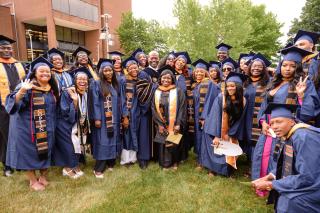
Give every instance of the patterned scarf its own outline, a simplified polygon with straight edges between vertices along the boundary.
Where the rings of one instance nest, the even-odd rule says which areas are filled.
[[[153,85],[151,79],[149,81],[145,79],[138,79],[137,84],[136,82],[136,87],[138,99],[141,104],[145,104],[150,102],[153,96]]]
[[[261,129],[259,127],[258,118],[258,114],[262,103],[264,99],[262,95],[265,91],[266,86],[261,86],[257,85],[256,89],[255,98],[254,108],[253,112],[252,129],[251,140],[255,142],[257,142],[259,137],[261,133]]]
[[[44,94],[44,91],[33,89],[32,91],[30,107],[31,108],[30,115],[30,122],[32,122],[32,114],[35,127],[35,136],[36,146],[38,154],[38,156],[40,160],[44,160],[48,158],[48,138],[46,126],[47,126],[46,117],[46,106]],[[32,129],[32,124],[30,123],[32,138],[32,142],[34,142],[34,137]],[[48,91],[50,91],[50,87]]]
[[[105,98],[104,105],[104,109],[106,121],[106,127],[107,135],[110,136],[112,135],[114,130],[113,127],[113,121],[112,104],[112,97],[110,92]]]
[[[193,98],[192,87],[191,83],[192,81],[191,77],[184,77],[186,78],[185,82],[187,90],[186,92],[187,106],[187,118],[188,128],[188,132],[194,133],[194,109]]]
[[[126,78],[125,93],[126,91],[126,104],[128,111],[131,111],[133,100],[134,93],[137,81],[138,80],[133,79],[131,76],[127,75]]]

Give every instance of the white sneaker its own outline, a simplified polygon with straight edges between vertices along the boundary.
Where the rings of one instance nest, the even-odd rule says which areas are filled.
[[[80,170],[78,170],[80,171],[74,170],[73,170],[75,174],[76,172],[76,176],[77,175],[80,177],[84,175],[84,172]]]

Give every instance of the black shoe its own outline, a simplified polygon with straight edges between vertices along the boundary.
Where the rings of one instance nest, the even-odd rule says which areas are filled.
[[[14,170],[9,167],[6,167],[3,172],[3,175],[6,177],[11,177],[13,175],[14,171]]]
[[[147,161],[142,160],[140,161],[139,162],[139,167],[143,170],[145,170],[147,167]]]

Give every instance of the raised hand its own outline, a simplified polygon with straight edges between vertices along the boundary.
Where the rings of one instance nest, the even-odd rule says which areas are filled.
[[[306,82],[308,78],[308,74],[304,79],[301,76],[299,80],[299,81],[296,86],[296,92],[298,96],[298,97],[302,98],[307,87],[307,86]]]
[[[21,80],[21,88],[24,93],[31,89],[32,89],[33,85],[30,79],[26,79],[24,80],[25,81]]]
[[[66,89],[68,90],[67,91],[70,96],[72,100],[77,100],[78,96],[77,98],[77,95],[76,91],[74,87],[70,87]]]

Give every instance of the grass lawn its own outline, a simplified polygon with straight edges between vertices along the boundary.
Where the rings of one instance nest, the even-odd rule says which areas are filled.
[[[243,159],[239,159],[239,169],[236,174],[238,176],[234,179],[216,176],[211,178],[207,176],[206,171],[195,171],[194,155],[189,160],[179,167],[178,171],[161,171],[157,163],[151,163],[147,170],[143,171],[136,165],[128,168],[117,165],[113,172],[105,172],[105,178],[101,180],[94,177],[92,171],[94,161],[90,159],[87,166],[84,169],[85,175],[77,180],[73,180],[66,177],[62,177],[60,168],[50,168],[49,177],[50,184],[44,192],[31,192],[28,187],[28,183],[22,172],[15,172],[15,176],[8,178],[0,176],[0,212],[273,212],[272,206],[265,206],[265,199],[256,197],[251,188],[239,182],[250,181],[241,174],[245,168]]]

